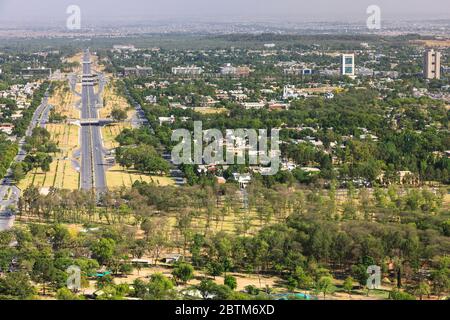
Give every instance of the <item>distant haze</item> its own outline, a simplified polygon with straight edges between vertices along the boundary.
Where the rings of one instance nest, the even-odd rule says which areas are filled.
[[[367,19],[366,8],[370,5],[375,4],[379,6],[385,19],[413,20],[450,19],[450,0],[302,0],[0,0],[0,24],[7,22],[15,24],[31,24],[35,22],[48,22],[49,24],[65,20],[67,16],[66,9],[68,5],[75,4],[80,6],[83,18],[91,23],[100,22],[113,22],[117,19],[130,22],[152,20],[167,20],[191,22],[199,21],[240,22],[260,22],[265,20],[274,22],[329,21],[361,21]]]

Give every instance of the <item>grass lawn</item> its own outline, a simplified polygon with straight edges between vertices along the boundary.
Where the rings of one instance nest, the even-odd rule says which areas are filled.
[[[65,124],[48,124],[46,127],[51,134],[52,139],[57,143],[61,151],[56,154],[52,154],[53,160],[50,166],[50,171],[45,173],[38,169],[31,172],[19,183],[19,187],[23,190],[30,186],[35,186],[39,188],[48,188],[52,187],[71,190],[78,189],[79,185],[79,174],[73,167],[71,160],[73,153],[78,147],[78,141],[79,129],[77,126]]]
[[[416,40],[411,42],[416,43],[426,47],[450,47],[450,40]]]
[[[193,111],[203,114],[216,114],[225,113],[229,111],[225,108],[221,108],[203,107],[197,107],[193,109],[195,110]]]
[[[106,177],[108,188],[114,189],[115,188],[126,187],[130,187],[135,181],[152,182],[156,183],[158,185],[165,186],[170,185],[174,185],[174,181],[169,177],[165,177],[146,175],[133,170],[127,170],[119,166],[114,166],[106,172]]]
[[[119,166],[115,166],[106,171],[106,176],[107,184],[110,189],[125,187],[129,187],[136,181],[153,182],[161,186],[174,185],[174,181],[170,178],[166,177],[153,176],[145,174],[132,170],[127,170]],[[127,111],[128,117],[129,120],[134,115],[135,111],[128,103],[124,97],[120,96],[115,92],[113,83],[110,83],[105,87],[104,94],[105,107],[99,110],[100,117],[105,118],[109,116],[113,108],[116,107]],[[131,128],[131,124],[128,122],[121,122],[108,125],[101,128],[101,131],[103,139],[104,147],[108,149],[112,149],[120,146],[114,139],[126,128]]]
[[[102,126],[101,131],[103,139],[104,147],[108,149],[112,149],[117,147],[119,146],[115,139],[125,128],[131,128],[131,125],[127,123],[118,123],[114,124],[111,124],[106,126]]]
[[[104,107],[99,110],[100,118],[105,118],[109,117],[113,108],[118,108],[124,110],[126,110],[128,115],[128,119],[131,119],[135,112],[134,108],[130,106],[125,98],[117,94],[115,90],[114,83],[109,82],[105,87],[103,94],[104,103]]]
[[[80,118],[80,111],[75,108],[74,106],[77,100],[75,96],[70,90],[67,82],[66,82],[57,88],[52,96],[49,100],[49,104],[53,105],[55,108],[55,112],[67,117],[69,119],[76,119]]]

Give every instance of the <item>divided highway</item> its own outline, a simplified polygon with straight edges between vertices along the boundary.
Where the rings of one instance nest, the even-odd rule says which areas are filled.
[[[105,173],[104,152],[101,135],[100,126],[93,124],[86,124],[81,127],[81,166],[80,170],[81,182],[81,189],[88,190],[94,190],[97,192],[105,191],[107,186]],[[82,92],[81,116],[81,120],[86,119],[98,119],[97,102],[98,98],[94,92],[94,85],[92,79],[91,62],[89,50],[84,52],[83,63]]]
[[[81,188],[85,190],[94,190],[97,192],[105,191],[107,187],[105,174],[104,151],[102,140],[100,127],[98,123],[81,125],[81,166],[80,170],[81,184]],[[94,91],[94,84],[92,80],[91,61],[88,49],[83,56],[83,77],[81,109],[81,120],[86,119],[94,120],[98,118],[97,104],[98,98]],[[0,231],[10,229],[14,222],[14,217],[8,209],[11,206],[17,205],[20,195],[20,191],[14,184],[11,177],[11,169],[8,169],[4,179],[0,180]],[[35,127],[45,127],[48,121],[51,107],[48,103],[48,92],[47,91],[42,102],[35,111],[32,118],[29,126],[26,132],[26,136],[31,136],[32,132]],[[13,162],[19,162],[24,160],[26,153],[23,149],[25,138],[22,138],[19,142],[19,151]]]

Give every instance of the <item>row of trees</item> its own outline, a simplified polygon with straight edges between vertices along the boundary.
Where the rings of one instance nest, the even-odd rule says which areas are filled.
[[[157,151],[151,146],[142,144],[142,145],[130,147],[120,147],[116,149],[116,161],[122,166],[128,169],[133,168],[138,171],[146,173],[162,175],[164,174],[168,174],[170,169],[169,163],[161,157]]]
[[[430,294],[443,295],[450,290],[450,266],[448,256],[450,246],[448,220],[428,213],[420,214],[420,208],[405,214],[409,218],[404,223],[378,222],[356,219],[345,219],[338,223],[326,219],[325,214],[318,210],[317,195],[300,201],[292,214],[282,222],[268,225],[255,233],[245,235],[196,229],[189,210],[178,217],[175,228],[181,236],[171,237],[170,227],[160,211],[139,209],[140,227],[144,233],[144,238],[136,238],[137,228],[118,224],[74,236],[66,228],[59,225],[50,226],[30,224],[29,231],[20,229],[1,234],[0,269],[12,271],[8,278],[31,279],[41,284],[42,294],[49,288],[56,290],[64,287],[67,276],[65,269],[72,264],[81,266],[85,279],[103,265],[116,274],[132,272],[130,259],[151,256],[158,262],[161,253],[175,247],[182,249],[197,269],[204,270],[211,277],[225,275],[229,288],[233,288],[233,280],[228,277],[230,272],[247,272],[259,274],[276,274],[285,279],[285,286],[290,290],[312,290],[325,296],[336,290],[334,278],[346,279],[344,287],[349,292],[358,285],[363,287],[368,277],[367,266],[375,264],[382,266],[383,277],[403,289],[419,297]],[[156,276],[147,284],[137,283],[145,288],[138,293],[127,292],[146,299],[170,299],[175,283],[184,284],[192,278],[193,270],[189,265],[182,264],[173,270],[173,281]],[[229,290],[205,280],[197,289],[203,288],[206,298],[211,292],[220,297],[232,297]],[[153,202],[155,207],[163,194],[149,194],[128,205],[144,208]],[[118,297],[112,290],[122,290],[110,283],[103,298]],[[18,295],[13,289],[5,289],[0,283],[0,292]],[[392,298],[403,299],[409,297],[393,291]],[[166,288],[159,296],[155,284]],[[8,246],[14,239],[18,242],[17,246]],[[268,204],[275,199],[266,194]],[[128,198],[125,193],[115,196]]]
[[[76,300],[84,298],[66,288],[69,266],[78,266],[81,271],[81,289],[87,288],[89,284],[88,280],[96,280],[96,299],[122,299],[128,296],[151,300],[181,299],[185,295],[174,288],[178,285],[186,286],[188,282],[194,278],[194,268],[189,263],[179,263],[174,266],[171,279],[161,274],[153,274],[148,281],[135,280],[131,287],[129,284],[115,284],[112,275],[107,275],[100,277],[95,276],[102,265],[112,271],[114,275],[131,273],[134,268],[141,268],[130,263],[130,258],[139,255],[136,250],[138,240],[134,239],[133,230],[128,227],[110,227],[98,232],[71,234],[66,227],[59,225],[30,224],[27,228],[0,233],[0,299],[34,299],[38,294],[45,295],[50,294],[60,300]],[[222,293],[219,297],[230,298],[235,295],[233,291],[236,287],[236,281],[234,277],[228,276],[225,280],[223,286],[204,281],[197,287],[205,296],[207,287],[210,295],[214,290]],[[12,241],[16,241],[15,246],[10,245]]]
[[[0,178],[3,178],[15,157],[18,151],[18,146],[14,143],[7,139],[4,135],[0,135]]]
[[[158,261],[163,253],[176,248],[189,257],[195,267],[206,271],[211,276],[225,275],[233,271],[276,274],[284,278],[289,288],[301,290],[322,288],[330,277],[341,278],[351,275],[362,286],[367,278],[367,266],[375,264],[382,266],[384,277],[403,289],[413,292],[419,287],[430,287],[430,292],[438,295],[448,293],[448,265],[445,258],[450,252],[450,217],[441,208],[442,196],[430,190],[402,190],[395,188],[358,191],[351,187],[345,196],[333,188],[326,192],[318,190],[302,190],[295,186],[277,185],[270,189],[256,183],[247,190],[247,207],[244,206],[237,186],[230,185],[205,187],[195,186],[182,188],[162,187],[145,183],[136,183],[131,190],[124,189],[104,194],[99,201],[90,193],[53,190],[44,197],[34,188],[27,189],[19,204],[19,213],[50,222],[67,222],[134,225],[143,231],[144,238],[136,239],[134,231],[123,231],[121,236],[106,231],[89,249],[96,260],[114,270],[126,270],[124,256],[139,258],[145,255]],[[234,232],[220,232],[228,216],[235,216]]]
[[[59,151],[57,144],[53,141],[52,141],[50,132],[44,128],[37,127],[32,130],[32,135],[25,139],[24,149],[27,153],[24,161],[15,163],[12,165],[13,177],[16,181],[19,181],[25,177],[27,173],[35,169],[39,168],[44,172],[48,172],[53,159],[50,153],[55,153]]]
[[[162,149],[160,139],[148,128],[141,128],[139,129],[125,129],[116,137],[116,141],[120,143],[120,147],[116,148],[116,161],[122,166],[128,169],[133,168],[138,171],[153,174],[157,174],[161,175],[169,173],[170,169],[169,163],[160,156],[160,153]]]

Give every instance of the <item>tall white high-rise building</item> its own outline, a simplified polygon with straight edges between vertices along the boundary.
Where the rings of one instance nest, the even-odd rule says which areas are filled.
[[[440,64],[441,57],[441,53],[434,50],[435,49],[429,49],[431,50],[426,50],[424,57],[424,77],[427,79],[440,79],[441,63]]]
[[[353,54],[342,54],[341,57],[341,75],[353,77],[355,76],[355,55]]]

